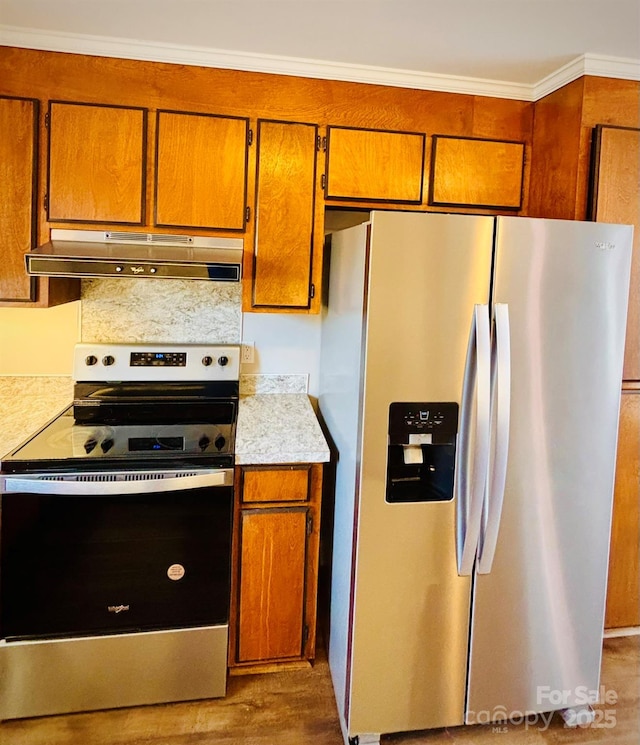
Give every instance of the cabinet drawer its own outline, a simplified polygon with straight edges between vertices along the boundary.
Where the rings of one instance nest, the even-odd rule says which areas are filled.
[[[279,469],[268,469],[244,470],[243,477],[242,501],[244,504],[251,503],[281,502],[306,502],[309,498],[309,483],[310,469],[306,467],[290,467]]]

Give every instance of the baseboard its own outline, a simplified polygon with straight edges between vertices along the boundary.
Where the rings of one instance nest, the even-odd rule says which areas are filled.
[[[621,627],[617,628],[605,629],[603,634],[604,638],[609,638],[627,636],[633,636],[640,635],[640,627]]]

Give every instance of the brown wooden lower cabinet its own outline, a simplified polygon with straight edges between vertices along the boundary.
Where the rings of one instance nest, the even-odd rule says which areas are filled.
[[[640,546],[640,385],[636,387],[624,389],[622,394],[612,527],[609,563],[609,575],[605,623],[606,628],[632,627],[640,625],[640,573],[639,568]]]
[[[271,669],[309,663],[315,658],[316,617],[322,468],[320,464],[240,467],[236,470],[236,499],[233,548],[229,663],[234,673]]]

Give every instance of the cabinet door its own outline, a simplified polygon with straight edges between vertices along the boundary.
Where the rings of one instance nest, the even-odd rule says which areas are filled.
[[[158,111],[156,133],[156,191],[155,224],[159,226],[238,230],[245,230],[249,120],[244,118],[226,117],[165,111]]]
[[[27,275],[23,256],[35,245],[35,213],[34,206],[37,165],[37,132],[38,102],[30,99],[0,97],[0,238],[2,242],[0,272],[0,301],[35,301],[35,280]]]
[[[422,200],[423,170],[426,135],[419,133],[412,133],[336,127],[328,127],[325,199],[350,200],[419,204]]]
[[[133,224],[144,224],[144,199],[146,168],[146,109],[99,105],[91,105],[52,101],[48,113],[49,131],[48,207],[47,212],[49,222],[69,222]]]
[[[640,129],[627,128],[598,125],[595,129],[591,216],[597,221],[635,225],[625,353],[623,372],[623,379],[627,381],[640,381]]]
[[[258,124],[258,157],[252,307],[306,309],[310,307],[314,253],[318,261],[323,237],[321,226],[314,226],[317,140],[318,129],[315,125],[261,120]],[[320,247],[313,246],[320,240]]]
[[[304,638],[305,578],[307,540],[307,507],[267,509],[243,510],[241,516],[241,531],[239,607],[238,662],[246,662],[298,658],[303,654]]]
[[[449,206],[511,210],[521,209],[524,172],[524,143],[472,138],[465,138],[435,135],[433,139],[429,187],[429,204],[436,206]]]
[[[609,562],[609,575],[605,623],[607,628],[640,626],[640,573],[639,568],[640,536],[640,389],[623,390],[622,396],[611,539]]]

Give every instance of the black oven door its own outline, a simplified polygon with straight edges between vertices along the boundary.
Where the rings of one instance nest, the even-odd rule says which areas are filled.
[[[229,609],[233,469],[213,469],[184,472],[142,472],[6,477],[2,497],[0,548],[0,631],[2,639],[17,640],[131,632],[227,624]]]

